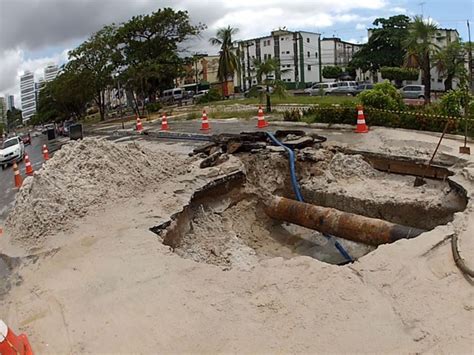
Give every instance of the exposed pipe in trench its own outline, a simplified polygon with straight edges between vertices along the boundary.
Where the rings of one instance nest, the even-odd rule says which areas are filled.
[[[295,160],[295,156],[293,150],[286,146],[281,142],[270,132],[266,132],[271,141],[277,145],[284,148],[288,154],[290,167],[290,172],[292,187],[294,191],[297,200],[303,202],[304,202],[302,195],[300,191],[300,187],[296,177]],[[334,240],[334,244],[336,248],[345,259],[351,262],[354,260],[343,246],[336,240]],[[333,240],[333,238],[330,234],[322,233],[329,240]]]
[[[424,232],[424,230],[396,224],[386,221],[345,212],[332,208],[322,207],[277,196],[264,200],[266,214],[270,217],[279,220],[288,222],[319,231],[323,233],[328,233],[346,239],[376,246],[382,244],[391,243],[397,240],[402,239],[414,238]]]

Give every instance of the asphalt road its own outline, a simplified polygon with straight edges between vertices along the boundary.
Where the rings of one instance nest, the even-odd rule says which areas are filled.
[[[14,201],[16,191],[14,184],[14,175],[12,166],[8,166],[5,170],[0,170],[0,225],[1,227]],[[47,143],[47,138],[43,135],[36,137],[32,137],[32,144],[25,147],[27,155],[28,154],[34,170],[36,170],[40,168],[43,162],[42,149],[43,144]],[[19,164],[20,172],[24,178],[25,176],[25,167],[24,162]]]

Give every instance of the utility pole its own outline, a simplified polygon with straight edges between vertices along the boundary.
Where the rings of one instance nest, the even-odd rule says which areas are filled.
[[[464,146],[459,147],[459,152],[463,154],[470,154],[470,147],[467,146],[467,138],[469,110],[469,97],[473,89],[473,78],[472,55],[472,45],[471,40],[470,25],[469,20],[467,20],[468,38],[469,42],[468,49],[468,59],[469,81],[469,88],[466,94],[466,101],[464,111],[465,134],[464,141]]]

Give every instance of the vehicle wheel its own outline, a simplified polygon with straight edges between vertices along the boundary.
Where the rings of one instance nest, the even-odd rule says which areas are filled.
[[[424,101],[425,97],[422,95],[421,95],[417,98],[419,99],[423,99]]]
[[[327,92],[326,91],[325,96],[329,96],[330,94],[331,93]]]
[[[5,170],[6,169],[6,165],[4,164],[2,164],[2,170]]]

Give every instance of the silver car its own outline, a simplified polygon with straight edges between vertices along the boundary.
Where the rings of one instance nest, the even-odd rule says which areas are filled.
[[[425,95],[424,91],[425,89],[424,85],[406,85],[400,89],[400,92],[403,98],[410,99],[425,99]]]
[[[0,150],[0,165],[2,166],[2,170],[6,168],[8,164],[13,164],[13,163],[22,161],[25,154],[25,149],[23,141],[20,137],[16,136],[8,139],[4,141],[2,146]]]

